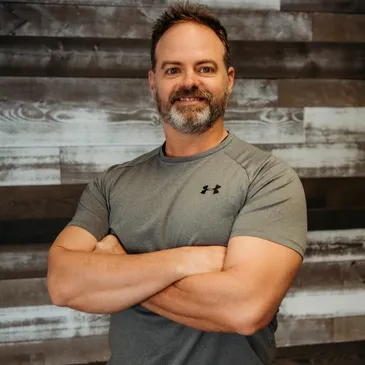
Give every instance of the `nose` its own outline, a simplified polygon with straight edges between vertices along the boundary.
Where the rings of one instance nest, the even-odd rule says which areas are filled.
[[[200,83],[199,77],[198,76],[195,72],[194,70],[186,70],[184,74],[184,77],[182,81],[183,82],[183,86],[187,88],[191,88],[194,86],[199,87]]]

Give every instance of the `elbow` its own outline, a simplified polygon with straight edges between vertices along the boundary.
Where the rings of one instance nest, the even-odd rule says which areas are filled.
[[[67,293],[64,288],[64,284],[62,284],[62,281],[58,279],[55,275],[48,275],[47,280],[47,287],[50,299],[51,299],[52,304],[62,307],[67,306],[68,301],[68,297]]]
[[[235,321],[235,332],[242,335],[250,336],[267,326],[268,323],[270,322],[262,312],[261,313],[256,310],[250,311],[242,311],[242,307],[239,314],[235,312],[236,316],[231,320]]]

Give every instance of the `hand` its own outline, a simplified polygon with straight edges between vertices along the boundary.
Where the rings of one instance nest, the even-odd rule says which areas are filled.
[[[96,243],[96,246],[93,252],[108,254],[127,254],[126,250],[123,247],[119,242],[119,240],[113,235],[107,235],[100,241]]]
[[[226,254],[226,247],[222,246],[187,246],[180,248],[187,252],[189,256],[186,258],[188,275],[192,275],[213,272],[217,272],[222,271]]]

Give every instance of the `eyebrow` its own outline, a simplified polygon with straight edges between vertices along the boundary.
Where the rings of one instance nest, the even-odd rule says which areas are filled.
[[[161,69],[163,69],[168,65],[174,65],[181,66],[182,64],[181,62],[177,61],[168,60],[163,62],[162,61]],[[206,64],[209,63],[213,64],[215,68],[219,68],[218,67],[217,63],[213,60],[208,59],[204,59],[197,62],[196,65]]]

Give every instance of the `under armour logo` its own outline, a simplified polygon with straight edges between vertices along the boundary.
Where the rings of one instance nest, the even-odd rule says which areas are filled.
[[[217,184],[214,188],[209,188],[209,186],[207,185],[203,186],[203,191],[202,189],[201,194],[205,194],[208,191],[213,191],[213,194],[218,194],[219,192],[219,188],[220,190],[221,186]]]

